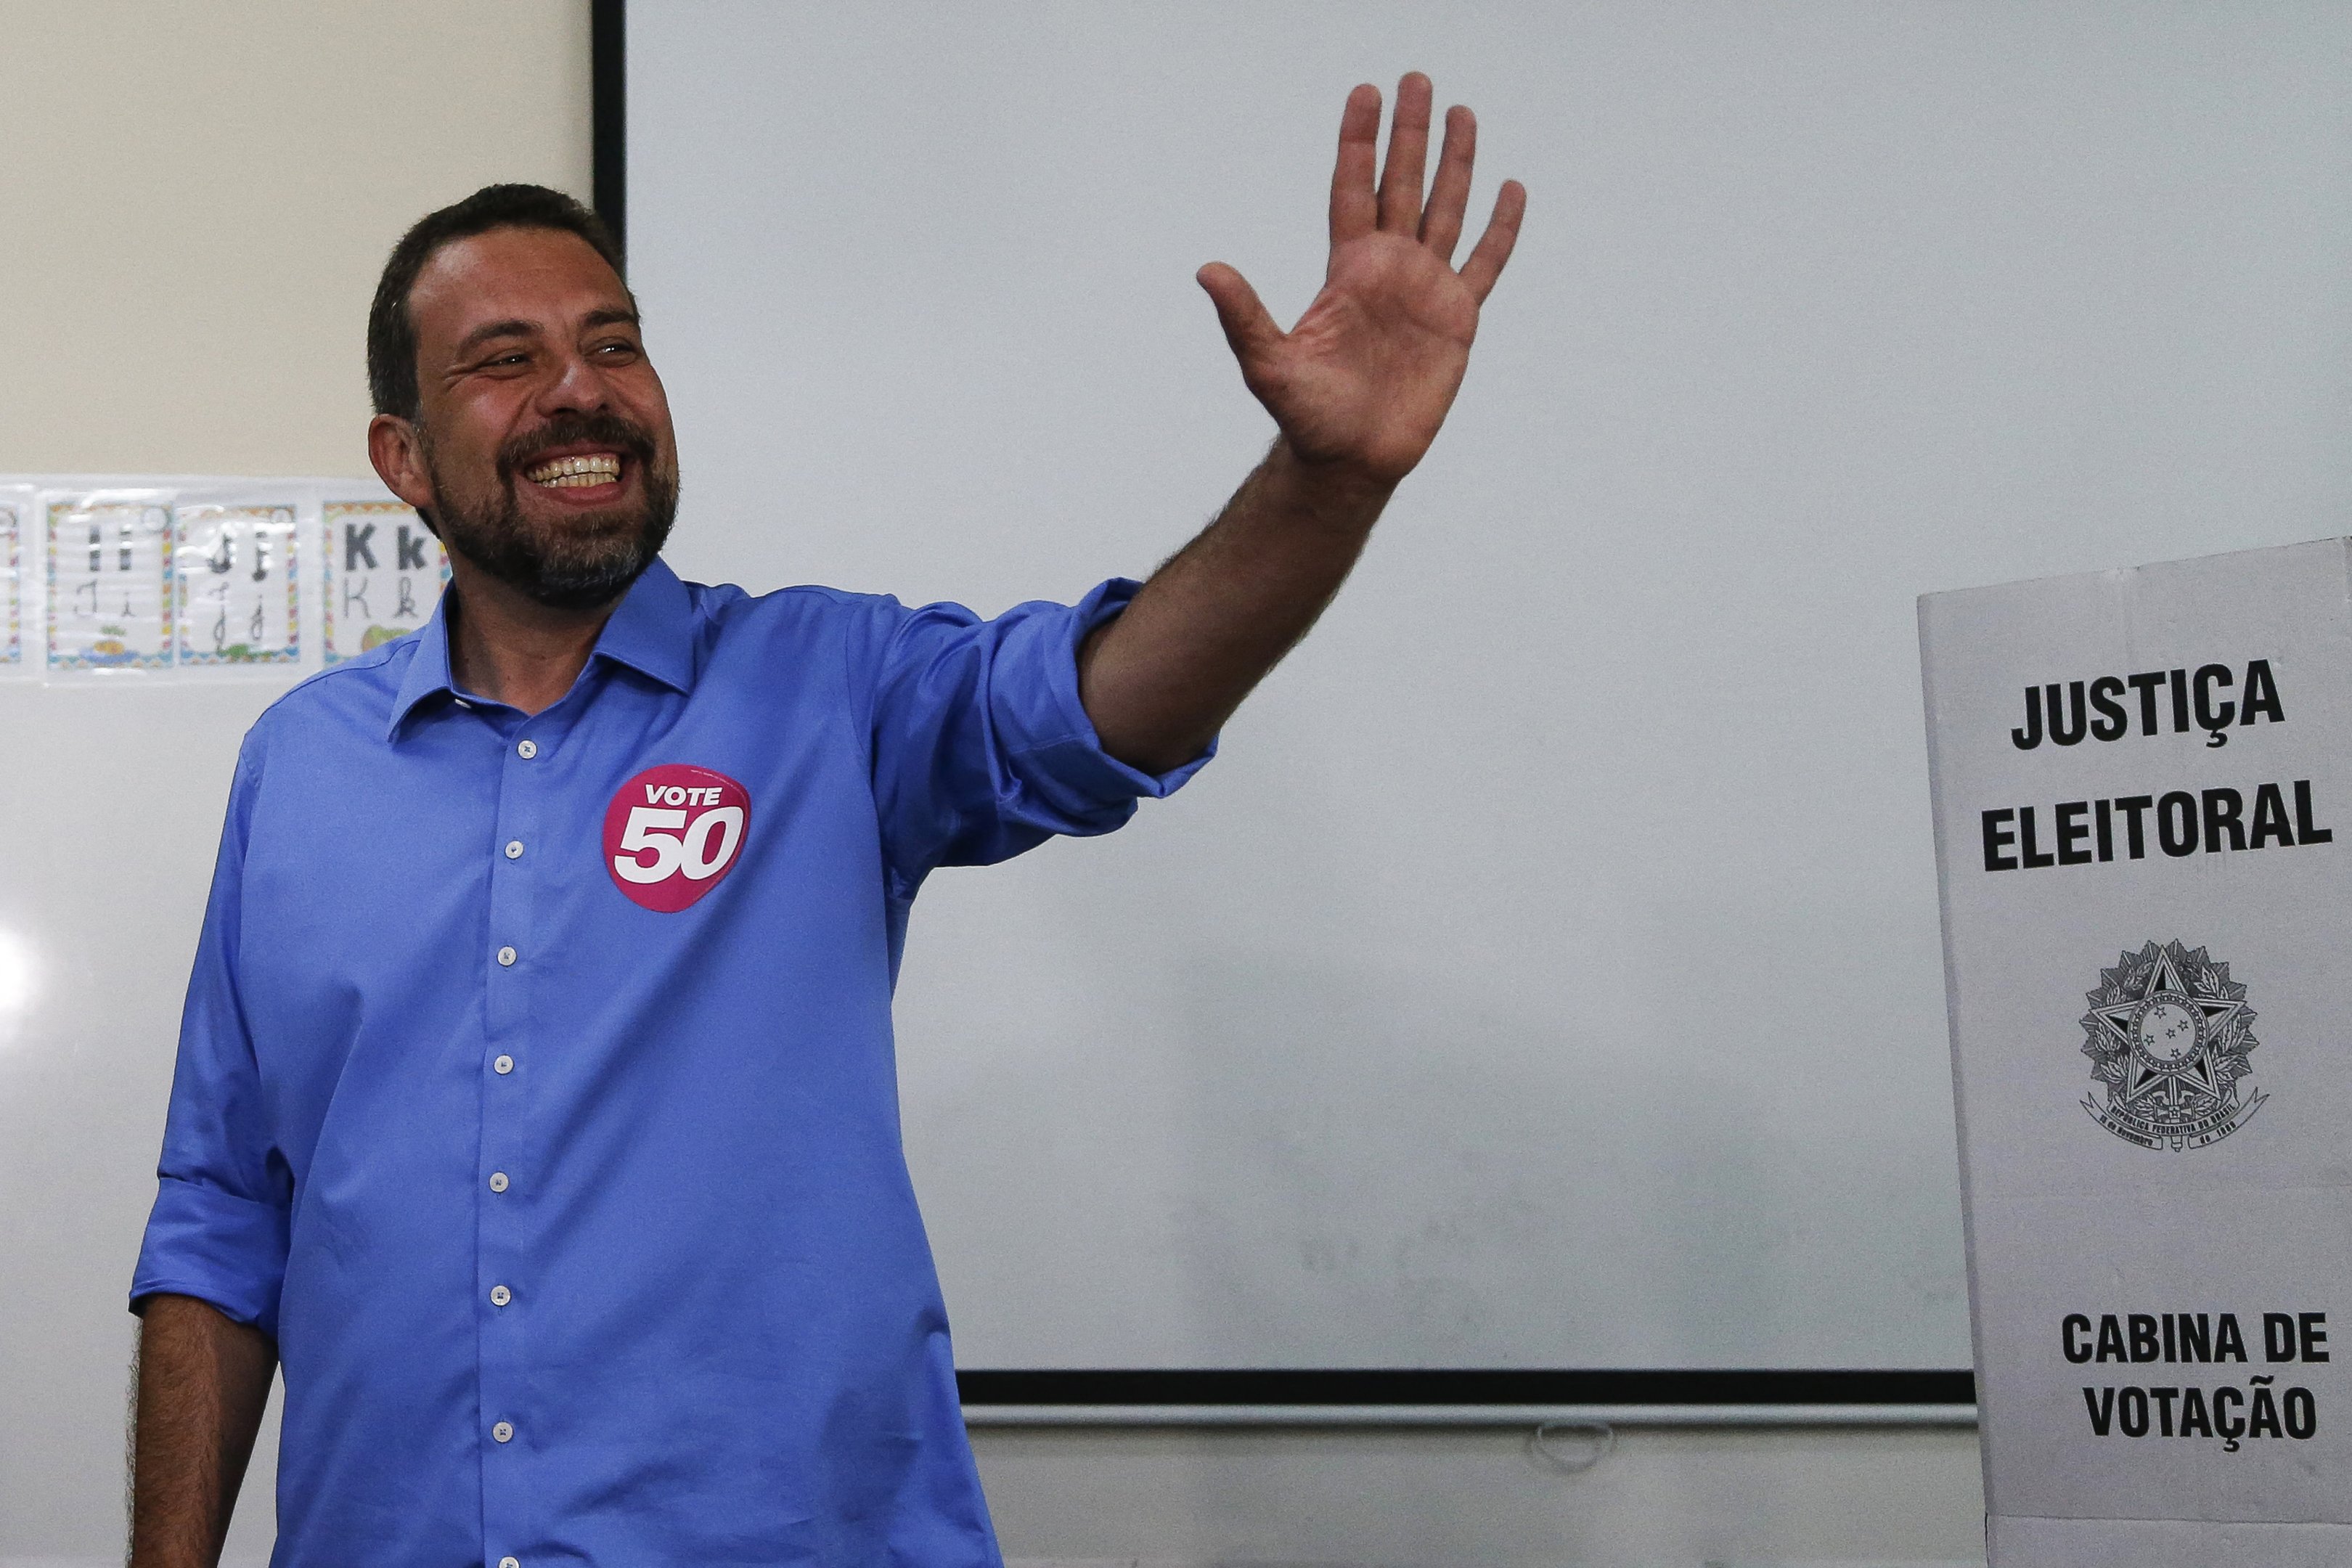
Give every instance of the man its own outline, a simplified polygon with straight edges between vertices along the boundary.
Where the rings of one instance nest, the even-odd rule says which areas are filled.
[[[1486,233],[1456,272],[1475,125],[1454,108],[1423,207],[1430,84],[1407,76],[1378,179],[1379,92],[1355,89],[1340,129],[1327,286],[1286,335],[1230,267],[1201,271],[1243,374],[1281,434],[1216,521],[1143,586],[1110,582],[1073,607],[1027,604],[999,618],[807,588],[761,597],[682,584],[659,560],[679,483],[668,412],[610,239],[576,203],[539,187],[495,186],[420,222],[392,254],[369,321],[373,463],[447,543],[454,583],[429,627],[299,686],[257,723],[242,751],[184,1022],[156,1204],[131,1292],[142,1318],[135,1458],[133,1568],[215,1563],[272,1376],[285,1368],[278,1563],[288,1564],[994,1563],[998,1558],[961,1424],[944,1314],[898,1143],[888,1001],[911,899],[932,867],[1002,860],[1055,833],[1103,833],[1200,766],[1220,725],[1336,592],[1392,489],[1428,448],[1459,385],[1483,301],[1512,249],[1525,195],[1506,183]]]

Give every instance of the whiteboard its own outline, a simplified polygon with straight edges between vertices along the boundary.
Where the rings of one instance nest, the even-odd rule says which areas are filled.
[[[1326,621],[1231,724],[1216,763],[1109,841],[1055,844],[1008,868],[937,875],[918,904],[898,1008],[906,1132],[966,1367],[1932,1367],[1967,1364],[1966,1310],[1913,617],[1919,592],[2340,532],[2352,447],[2347,142],[2352,11],[2328,6],[1388,4],[637,5],[627,16],[627,165],[632,273],[680,429],[687,503],[671,553],[687,574],[951,597],[987,610],[1149,570],[1211,514],[1271,434],[1234,374],[1192,270],[1228,259],[1290,321],[1319,280],[1329,149],[1347,88],[1418,67],[1482,115],[1479,205],[1507,174],[1529,184],[1532,207],[1451,424]]]

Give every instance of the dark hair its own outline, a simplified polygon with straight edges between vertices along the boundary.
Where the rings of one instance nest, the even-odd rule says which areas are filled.
[[[620,275],[625,274],[621,249],[599,217],[572,196],[548,187],[522,183],[487,185],[463,200],[425,216],[404,233],[386,261],[369,311],[365,343],[369,389],[375,412],[415,420],[421,406],[416,337],[408,300],[417,278],[433,256],[446,244],[507,227],[548,229],[573,234],[587,243]]]

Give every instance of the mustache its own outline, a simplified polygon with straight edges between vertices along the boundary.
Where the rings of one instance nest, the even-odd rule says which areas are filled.
[[[499,478],[510,485],[521,467],[550,447],[578,443],[608,446],[635,458],[644,469],[651,471],[657,449],[650,430],[618,414],[604,412],[559,415],[533,430],[513,437],[502,445],[496,458]]]

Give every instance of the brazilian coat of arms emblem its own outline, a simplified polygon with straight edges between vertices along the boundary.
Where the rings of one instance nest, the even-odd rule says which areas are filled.
[[[2228,963],[2210,961],[2206,949],[2187,950],[2178,940],[2122,953],[2117,966],[2101,971],[2101,988],[2088,994],[2089,1010],[2082,1021],[2087,1038],[2082,1048],[2105,1097],[2085,1096],[2083,1108],[2106,1130],[2140,1147],[2178,1151],[2212,1145],[2244,1123],[2268,1096],[2242,1092],[2241,1081],[2252,1072],[2249,1056],[2258,1044],[2250,1030],[2256,1013],[2246,1004],[2247,987],[2231,981]]]

